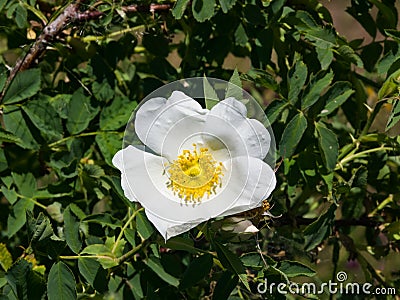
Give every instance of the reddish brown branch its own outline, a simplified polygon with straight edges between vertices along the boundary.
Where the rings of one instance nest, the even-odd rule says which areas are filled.
[[[158,11],[167,10],[171,9],[172,5],[173,4],[151,4],[149,5],[131,5],[122,7],[122,10],[126,12],[153,12]]]
[[[64,11],[53,21],[46,25],[45,27],[25,56],[20,58],[17,62],[13,69],[12,69],[1,94],[0,98],[0,102],[1,102],[9,85],[14,78],[18,72],[28,69],[33,62],[40,57],[40,56],[46,49],[47,44],[51,42],[65,27],[69,22],[75,21],[78,12],[79,4],[77,3],[73,3],[68,5]]]
[[[70,24],[96,19],[97,19],[105,13],[94,10],[88,10],[83,12],[79,11],[79,1],[67,6],[63,12],[58,17],[48,24],[45,27],[25,56],[21,57],[17,62],[12,70],[0,95],[0,104],[2,101],[7,89],[17,73],[25,70],[29,68],[46,50],[47,45],[56,39],[63,30]],[[151,4],[149,5],[133,5],[122,7],[122,10],[128,12],[150,12],[168,10],[172,7],[172,4]]]

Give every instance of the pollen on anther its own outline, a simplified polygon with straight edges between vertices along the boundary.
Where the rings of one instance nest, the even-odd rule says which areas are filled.
[[[176,160],[169,164],[166,169],[170,180],[167,183],[167,187],[173,191],[173,193],[186,202],[200,202],[204,196],[210,197],[213,194],[217,194],[217,187],[222,187],[223,166],[221,162],[217,162],[208,151],[208,148],[201,148],[197,151],[197,145],[193,144],[194,149],[192,151],[188,150],[183,150]]]

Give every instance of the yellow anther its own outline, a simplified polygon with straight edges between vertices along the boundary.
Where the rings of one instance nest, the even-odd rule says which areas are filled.
[[[198,152],[196,144],[193,144],[195,150],[183,150],[181,155],[168,166],[167,170],[170,180],[167,184],[168,189],[169,188],[182,199],[186,201],[199,202],[205,195],[209,196],[216,193],[216,188],[222,185],[221,178],[223,176],[222,167],[222,163],[216,161],[209,152],[207,148],[200,148],[200,152]]]

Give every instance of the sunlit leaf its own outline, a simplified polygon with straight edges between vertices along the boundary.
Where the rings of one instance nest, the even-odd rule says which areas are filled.
[[[191,6],[192,6],[192,10],[194,18],[199,22],[203,22],[209,19],[213,16],[214,12],[215,4],[215,0],[194,0]]]

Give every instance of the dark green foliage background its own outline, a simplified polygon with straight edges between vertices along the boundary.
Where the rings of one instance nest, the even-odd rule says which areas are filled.
[[[372,286],[400,291],[400,167],[398,125],[400,118],[399,90],[400,62],[398,15],[394,0],[349,1],[346,12],[356,19],[371,37],[348,40],[336,31],[329,10],[317,1],[179,0],[154,4],[169,4],[171,8],[142,9],[137,13],[124,9],[137,2],[83,1],[80,5],[81,12],[99,10],[103,15],[90,19],[72,22],[46,46],[48,50],[25,71],[18,73],[7,89],[1,103],[0,156],[0,299],[123,299],[262,299],[256,288],[259,282],[325,282],[336,279],[336,272],[346,271],[351,282],[370,282]],[[260,234],[238,241],[238,235],[223,231],[224,220],[211,221],[165,243],[145,217],[143,210],[125,198],[120,185],[119,172],[111,165],[111,157],[121,148],[124,127],[135,107],[149,93],[166,83],[179,79],[204,75],[229,80],[233,72],[222,67],[228,54],[250,60],[253,68],[240,74],[244,85],[265,109],[274,130],[279,153],[278,185],[270,200],[273,214],[281,217],[268,220],[252,215],[241,216],[251,219],[261,229]],[[0,88],[4,89],[10,66],[26,54],[45,23],[55,19],[69,3],[61,1],[0,0]],[[374,121],[385,117],[386,128],[373,126]],[[275,291],[271,298],[285,299]],[[327,289],[319,298],[329,298]],[[380,294],[379,299],[394,299]],[[350,295],[336,295],[342,300]],[[151,2],[142,1],[143,8]],[[359,299],[371,297],[363,294]]]

